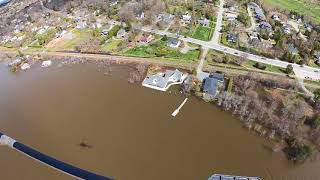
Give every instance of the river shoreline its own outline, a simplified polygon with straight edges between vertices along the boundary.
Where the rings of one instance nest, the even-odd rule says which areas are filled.
[[[60,66],[68,64],[75,64],[88,62],[97,63],[101,63],[105,65],[115,64],[124,65],[128,65],[130,66],[135,65],[142,64],[147,67],[152,66],[158,66],[164,68],[177,68],[182,69],[190,73],[196,66],[195,64],[191,66],[184,63],[177,63],[170,61],[155,59],[146,58],[128,57],[118,56],[99,54],[89,54],[66,52],[49,52],[41,53],[40,52],[28,54],[33,57],[31,57],[33,64],[34,64],[40,61],[49,60],[58,61]],[[248,128],[249,130],[252,129],[259,135],[267,139],[271,139],[271,142],[276,143],[280,143],[271,148],[272,150],[278,152],[280,147],[282,149],[285,147],[283,139],[287,137],[283,136],[278,136],[275,139],[275,132],[270,130],[269,127],[263,125],[263,123],[256,123],[248,125],[244,123],[243,126]],[[139,72],[137,76],[140,76],[134,80],[127,80],[130,82],[140,83],[143,78],[144,78],[145,72]],[[16,52],[12,51],[1,54],[1,55],[6,56],[11,59],[16,57]],[[195,96],[200,96],[196,94],[201,94],[200,88],[191,94]],[[228,113],[233,114],[230,110],[217,106]],[[229,76],[234,76],[234,74],[225,74]],[[272,132],[268,135],[267,132]],[[106,75],[110,73],[105,72]],[[137,71],[137,67],[134,71]],[[217,105],[216,103],[213,104]]]

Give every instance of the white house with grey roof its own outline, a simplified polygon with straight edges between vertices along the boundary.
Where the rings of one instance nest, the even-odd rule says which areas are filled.
[[[171,86],[177,84],[182,84],[183,82],[186,78],[188,74],[184,74],[178,70],[177,69],[175,70],[167,70],[163,73],[164,72],[153,75],[150,75],[146,76],[146,77],[142,83],[143,86],[153,89],[162,91],[166,91]]]

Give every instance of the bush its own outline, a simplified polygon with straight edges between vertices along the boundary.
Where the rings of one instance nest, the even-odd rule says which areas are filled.
[[[163,41],[167,41],[168,39],[167,35],[164,35],[161,40]]]
[[[316,89],[314,92],[314,97],[315,99],[320,101],[320,89]]]
[[[308,146],[304,144],[299,144],[301,143],[296,142],[296,140],[292,138],[291,138],[287,140],[288,145],[289,146],[285,148],[284,151],[286,154],[288,159],[293,161],[296,162],[302,162],[308,158],[312,153],[312,149]]]
[[[317,115],[316,117],[308,119],[305,121],[305,124],[310,126],[315,129],[319,128],[320,126],[320,115]]]
[[[259,69],[264,70],[266,69],[266,65],[258,62],[253,66]]]
[[[119,25],[115,25],[109,32],[107,36],[107,39],[109,39],[116,35],[119,30],[120,30],[120,26]]]

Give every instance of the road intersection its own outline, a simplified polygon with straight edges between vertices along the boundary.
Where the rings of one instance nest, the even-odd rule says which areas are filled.
[[[224,4],[224,0],[220,0],[219,9],[217,17],[216,27],[212,39],[209,41],[204,41],[188,37],[185,37],[181,35],[164,31],[158,30],[153,29],[149,27],[143,27],[142,30],[143,31],[160,35],[166,35],[167,37],[176,38],[186,42],[196,44],[200,46],[204,49],[211,49],[222,52],[226,54],[229,54],[240,57],[245,57],[250,60],[261,63],[283,68],[286,68],[289,64],[293,66],[294,71],[297,78],[301,79],[320,80],[320,69],[304,65],[304,66],[279,60],[280,59],[273,59],[260,56],[245,52],[235,49],[219,44],[220,32],[222,26],[222,22],[224,10],[223,6]],[[204,58],[201,57],[200,65],[203,64]]]

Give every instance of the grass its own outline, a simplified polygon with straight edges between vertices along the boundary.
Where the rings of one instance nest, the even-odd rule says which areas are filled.
[[[306,80],[303,81],[306,83],[311,84],[317,86],[319,86],[320,88],[320,81]]]
[[[76,46],[81,44],[88,40],[92,37],[92,29],[85,29],[81,30],[77,29],[72,29],[71,32],[72,32],[74,37],[70,40],[65,40],[61,42],[59,42],[56,48],[54,48],[52,49],[59,50],[74,50]]]
[[[320,5],[314,4],[316,3],[311,3],[310,1],[306,2],[306,0],[264,0],[263,2],[267,5],[268,5],[279,8],[285,10],[290,11],[294,11],[299,13],[305,15],[309,16],[319,23],[320,23]]]
[[[115,50],[119,46],[122,41],[123,40],[109,40],[109,41],[102,45],[101,46],[101,50],[105,52],[111,52]]]
[[[227,38],[227,32],[226,34],[225,32],[221,34],[220,39],[221,44],[225,45],[232,48],[236,48],[236,44],[238,43],[233,43],[228,41]]]
[[[211,22],[210,25],[210,27],[204,27],[200,25],[198,25],[195,31],[192,36],[192,38],[193,38],[205,41],[209,41],[211,38],[213,34],[214,28],[214,23]]]
[[[230,77],[228,83],[227,91],[229,95],[230,94],[232,93],[233,83],[233,77]]]
[[[168,47],[166,42],[161,40],[156,43],[151,45],[134,47],[124,52],[124,55],[138,57],[148,57],[146,58],[155,57],[162,57],[167,58],[172,60],[176,60],[190,62],[194,62],[198,60],[200,54],[200,50],[193,50],[186,53],[182,53],[177,49],[175,49]]]
[[[279,68],[281,67],[274,66],[267,64],[265,64],[261,63],[261,64],[266,66],[266,70],[265,68],[264,71],[268,71],[272,72],[277,73],[285,74],[285,69],[283,68]],[[249,60],[247,60],[243,65],[243,66],[248,68],[252,68],[259,69],[255,67],[255,66],[257,62]]]

